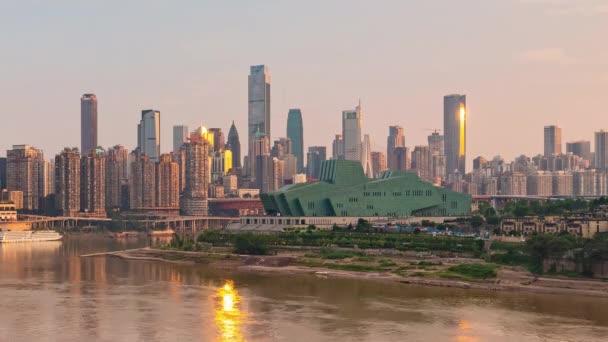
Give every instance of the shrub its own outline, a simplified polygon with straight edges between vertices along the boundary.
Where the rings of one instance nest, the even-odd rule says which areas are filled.
[[[241,234],[236,236],[234,243],[234,252],[238,254],[257,255],[266,255],[270,254],[270,249],[269,249],[267,240],[261,235],[257,235],[249,233],[245,234]]]

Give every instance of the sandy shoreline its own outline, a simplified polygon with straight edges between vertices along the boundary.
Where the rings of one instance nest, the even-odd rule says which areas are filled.
[[[212,267],[249,272],[277,272],[289,274],[308,274],[326,278],[334,277],[380,281],[389,281],[412,285],[446,287],[493,291],[521,291],[544,294],[570,295],[600,297],[608,298],[608,282],[596,280],[576,279],[561,277],[538,277],[520,269],[507,267],[499,270],[496,279],[473,281],[464,281],[433,277],[420,277],[404,276],[387,272],[361,272],[295,265],[290,264],[295,262],[297,258],[290,256],[254,256],[234,255],[222,253],[190,252],[154,249],[147,247],[128,250],[82,255],[82,257],[111,256],[129,260],[138,260],[156,262],[163,262],[190,265],[204,265]]]

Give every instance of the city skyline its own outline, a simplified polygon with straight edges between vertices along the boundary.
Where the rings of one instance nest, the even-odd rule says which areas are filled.
[[[319,16],[319,25],[313,28],[290,25],[282,32],[273,31],[295,4],[221,5],[209,12],[204,4],[182,7],[159,4],[152,6],[126,6],[121,14],[111,18],[111,5],[98,3],[96,22],[114,18],[108,33],[97,32],[79,25],[78,15],[70,16],[58,26],[53,26],[67,8],[40,4],[36,11],[48,11],[34,22],[42,27],[35,39],[26,28],[32,17],[24,14],[18,23],[13,18],[30,10],[28,5],[17,4],[3,12],[2,25],[18,33],[8,39],[3,65],[11,65],[3,75],[4,111],[11,115],[0,137],[0,155],[14,144],[27,143],[53,155],[66,146],[79,146],[77,95],[92,92],[99,97],[99,145],[110,146],[121,143],[132,150],[136,140],[130,123],[137,119],[142,108],[155,108],[164,113],[160,136],[171,137],[171,125],[183,123],[193,127],[202,123],[227,130],[233,118],[242,136],[246,129],[247,111],[246,68],[261,62],[270,67],[273,79],[272,140],[283,135],[289,108],[302,108],[306,146],[329,146],[340,124],[339,113],[361,97],[367,117],[364,132],[370,134],[374,146],[382,145],[387,125],[403,126],[411,147],[423,143],[427,134],[423,129],[442,127],[440,96],[455,92],[469,96],[468,159],[481,155],[489,157],[497,153],[509,160],[521,153],[532,155],[541,150],[542,136],[538,128],[551,123],[563,127],[563,141],[592,140],[595,131],[608,128],[608,122],[593,120],[600,116],[602,94],[608,79],[607,51],[596,42],[607,23],[604,12],[594,10],[590,4],[577,6],[546,1],[508,1],[500,4],[440,4],[449,17],[437,12],[438,5],[419,3],[379,5],[332,3]],[[113,34],[124,31],[136,10],[153,18],[168,17],[162,28],[168,33],[159,35],[158,28],[136,30],[124,38]],[[234,14],[226,24],[236,23],[234,30],[219,34],[218,39],[206,40],[206,29],[229,14]],[[346,19],[362,13],[378,25],[378,31],[356,27]],[[154,43],[159,52],[142,64],[133,49],[141,50],[145,43]],[[436,30],[419,34],[427,26],[416,17],[431,16],[444,24]],[[260,16],[256,32],[246,32],[252,23],[245,15],[258,6]],[[492,40],[500,41],[502,45],[480,50],[473,48],[490,43],[486,25],[493,25]],[[253,37],[266,34],[270,39],[264,50],[253,44]],[[301,5],[297,22],[309,20],[313,9]],[[81,4],[70,9],[74,13],[87,12],[89,5]],[[529,138],[524,141],[509,138],[514,131]],[[162,139],[162,152],[170,150],[171,140]],[[23,56],[45,56],[45,64]],[[343,52],[357,49],[363,53],[343,57]],[[60,121],[62,125],[62,135],[52,130]],[[519,25],[514,29],[509,20],[517,16]],[[67,56],[58,52],[63,48],[74,50]],[[39,101],[26,100],[33,93],[37,94]],[[85,59],[92,51],[97,54],[95,60]],[[460,54],[445,54],[457,46]],[[321,120],[327,123],[317,128],[312,124]],[[202,48],[194,48],[196,42],[205,42]],[[181,38],[176,41],[169,39],[175,34]],[[311,55],[307,50],[322,52]]]

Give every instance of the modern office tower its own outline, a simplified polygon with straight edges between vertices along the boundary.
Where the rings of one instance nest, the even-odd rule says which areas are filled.
[[[406,171],[410,170],[411,166],[411,153],[409,147],[397,147],[393,152],[393,159],[396,172],[397,171]]]
[[[208,212],[208,199],[209,177],[210,172],[209,167],[210,145],[208,141],[203,135],[204,129],[203,127],[191,134],[188,142],[184,144],[185,155],[186,181],[182,199],[180,205],[182,214],[189,216],[206,216]]]
[[[264,154],[259,154],[255,156],[255,161],[250,163],[255,165],[255,172],[254,172],[256,176],[254,182],[256,189],[259,189],[260,193],[266,193],[274,190],[274,164],[273,157],[268,153]]]
[[[479,170],[483,169],[487,164],[488,166],[489,161],[485,158],[481,156],[479,156],[473,160],[473,169],[475,170]]]
[[[106,194],[105,155],[94,150],[87,155],[83,155],[81,158],[80,184],[81,188],[80,192],[81,196],[80,204],[82,212],[99,216],[106,216]]]
[[[135,151],[131,153],[131,158],[129,180],[130,209],[139,209],[152,208],[156,206],[156,171],[155,162],[151,160],[148,155]]]
[[[156,165],[156,206],[164,208],[179,208],[179,165],[172,160],[172,156],[169,154],[162,154],[160,160]]]
[[[233,167],[237,168],[241,168],[241,146],[238,133],[235,125],[234,120],[231,126],[229,132],[227,140],[226,149],[232,151],[233,163]]]
[[[608,132],[603,130],[599,130],[601,131],[595,133],[594,156],[595,161],[594,162],[594,167],[599,170],[608,171]]]
[[[62,152],[55,157],[55,207],[61,216],[76,216],[81,209],[81,164],[81,156],[79,150],[75,148],[65,148]]]
[[[226,145],[224,133],[222,132],[221,128],[210,128],[207,130],[213,134],[213,147],[214,151],[222,151],[225,149],[225,145]]]
[[[527,176],[527,195],[532,196],[553,196],[553,177],[551,172],[538,171]]]
[[[591,142],[589,141],[580,140],[578,141],[570,142],[566,143],[566,153],[572,153],[572,154],[580,157],[587,160],[590,160],[591,154]]]
[[[249,170],[248,175],[253,178],[255,178],[258,176],[256,172],[257,168],[255,164],[257,163],[257,156],[265,155],[266,154],[270,155],[269,139],[267,135],[260,131],[259,130],[249,143],[250,148],[249,161]]]
[[[23,208],[30,211],[39,209],[43,191],[43,186],[40,180],[41,170],[43,167],[43,152],[28,145],[13,145],[12,150],[7,150],[7,183],[6,187],[8,191],[19,191],[23,192]]]
[[[97,119],[98,115],[97,106],[97,99],[95,94],[84,94],[81,98],[81,152],[83,155],[87,155],[92,151],[96,149],[98,145],[98,128]]]
[[[284,155],[289,154],[293,154],[293,145],[291,139],[282,137],[277,140],[274,141],[274,144],[271,150],[271,154],[273,157],[280,158]]]
[[[188,135],[189,135],[188,126],[184,125],[177,125],[173,126],[173,152],[178,152],[183,144],[187,141]]]
[[[557,126],[552,125],[550,126],[544,126],[544,156],[547,157],[551,156],[555,154],[562,154],[562,130]]]
[[[160,154],[160,111],[152,110],[142,110],[142,117],[138,126],[138,148],[139,152],[148,155],[151,161],[156,162],[159,160]]]
[[[457,169],[462,175],[466,174],[466,121],[467,116],[466,105],[466,95],[453,94],[455,95],[448,95],[444,97],[444,153],[446,157],[446,175],[450,175]]]
[[[297,157],[292,154],[285,154],[287,155],[283,155],[280,159],[285,162],[284,163],[283,178],[285,181],[293,181],[294,175],[298,174],[297,167]]]
[[[396,126],[389,126],[389,134],[387,140],[387,160],[388,168],[395,170],[395,166],[393,158],[395,148],[401,147],[405,147],[405,139],[403,127],[394,125]]]
[[[347,110],[342,112],[342,133],[344,148],[344,159],[349,160],[362,161],[362,116],[361,105],[359,104],[355,110]]]
[[[340,134],[336,134],[332,144],[332,159],[336,160],[340,159],[344,159],[344,145],[343,136]]]
[[[211,154],[211,181],[215,183],[220,181],[222,177],[228,173],[232,167],[232,153],[229,149],[224,151],[216,151]]]
[[[298,173],[302,171],[304,167],[304,153],[303,130],[303,126],[301,110],[299,109],[290,109],[288,113],[287,124],[287,136],[292,142],[292,154],[296,155],[297,161],[297,165]]]
[[[263,65],[250,66],[250,73],[248,79],[248,138],[250,162],[256,163],[253,154],[252,142],[255,138],[258,131],[271,138],[270,99],[270,76],[267,67]]]
[[[374,178],[377,176],[373,172],[371,157],[371,143],[369,135],[365,134],[363,138],[361,155],[362,155],[361,163],[362,163],[365,175],[369,178]]]
[[[0,158],[0,190],[6,189],[7,183],[7,158]]]
[[[597,189],[597,176],[598,172],[595,170],[581,170],[573,172],[573,195],[578,196],[594,196],[599,195]]]
[[[432,155],[444,155],[444,136],[435,131],[430,135],[427,137],[429,147]]]
[[[523,173],[509,171],[502,174],[500,178],[500,189],[501,195],[520,196],[525,196],[527,193],[527,175]]]
[[[185,150],[182,145],[182,148],[177,152],[172,152],[171,154],[172,160],[178,164],[179,170],[179,188],[180,194],[185,189],[186,173],[186,163]]]
[[[307,158],[306,173],[308,178],[319,179],[320,171],[321,167],[321,163],[327,159],[326,156],[327,154],[325,146],[310,146],[308,149]]]
[[[39,170],[40,173],[39,178],[41,192],[40,195],[41,198],[45,198],[49,195],[54,193],[54,161],[42,160],[41,162],[41,166]]]
[[[573,196],[573,176],[571,172],[558,171],[553,173],[553,195],[558,196]]]
[[[371,152],[371,162],[372,164],[373,174],[377,177],[383,172],[387,170],[387,160],[386,155],[382,152],[377,151],[379,152]]]
[[[432,174],[432,162],[430,150],[429,146],[416,146],[413,151],[411,157],[411,166],[421,180],[429,182],[433,182],[434,180]]]

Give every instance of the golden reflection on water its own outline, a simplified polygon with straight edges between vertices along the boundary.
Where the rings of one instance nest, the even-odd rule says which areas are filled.
[[[215,321],[220,335],[217,341],[228,342],[244,342],[246,341],[242,334],[241,327],[244,320],[244,315],[240,308],[240,297],[237,291],[234,287],[233,281],[228,281],[216,291]]]
[[[456,341],[459,342],[478,342],[479,338],[475,336],[473,336],[471,323],[467,320],[462,319],[464,320],[459,320],[458,325],[458,334],[456,337]]]

